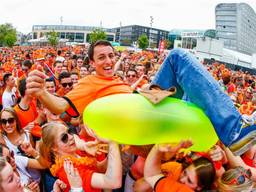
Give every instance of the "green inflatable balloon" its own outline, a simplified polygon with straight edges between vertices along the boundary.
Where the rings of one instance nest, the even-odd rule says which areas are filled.
[[[123,144],[140,145],[160,143],[169,143],[178,142],[181,140],[192,139],[193,143],[191,150],[200,151],[204,151],[209,149],[217,142],[218,138],[210,121],[201,109],[191,103],[185,102],[181,100],[169,97],[165,99],[158,104],[154,105],[141,95],[137,94],[117,94],[104,97],[96,100],[88,105],[84,111],[83,116],[84,123],[94,130],[101,137],[113,140]]]

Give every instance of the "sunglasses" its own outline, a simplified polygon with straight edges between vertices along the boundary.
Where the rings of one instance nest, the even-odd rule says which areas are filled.
[[[252,175],[251,171],[250,170],[250,169],[246,170],[240,170],[240,174],[242,175],[237,176],[239,177],[234,178],[229,182],[226,184],[233,185],[240,185],[244,183],[245,183],[246,179],[246,178],[250,179]]]
[[[61,139],[60,140],[65,144],[67,144],[69,137],[69,135],[73,135],[73,133],[74,133],[72,129],[68,129],[66,133],[64,133],[61,135]]]
[[[63,88],[64,87],[68,87],[66,86],[72,87],[73,86],[73,82],[69,82],[71,83],[62,83]]]
[[[127,75],[127,77],[136,77],[136,75]]]
[[[13,124],[15,122],[15,118],[11,117],[13,118],[3,119],[0,120],[1,124],[5,124],[6,125],[8,121],[8,124]]]

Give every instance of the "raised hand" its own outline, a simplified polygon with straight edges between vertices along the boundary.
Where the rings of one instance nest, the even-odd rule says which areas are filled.
[[[67,186],[64,182],[59,179],[57,179],[54,184],[53,188],[53,192],[61,192],[65,190]]]
[[[37,69],[39,70],[34,70],[30,72],[27,78],[26,83],[26,94],[37,97],[41,95],[45,90],[44,88],[45,80],[47,76],[41,71],[40,72],[40,68]]]
[[[64,164],[64,169],[67,176],[67,178],[72,189],[73,188],[81,188],[82,186],[82,180],[77,169],[78,168],[74,168],[72,161],[68,160],[70,159],[65,159]]]

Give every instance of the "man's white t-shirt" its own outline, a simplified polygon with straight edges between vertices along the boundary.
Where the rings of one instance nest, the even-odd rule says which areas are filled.
[[[9,107],[13,107],[16,103],[17,101],[15,91],[16,93],[16,88],[14,87],[11,92],[9,92],[5,90],[3,93],[2,97],[2,101],[3,109]]]

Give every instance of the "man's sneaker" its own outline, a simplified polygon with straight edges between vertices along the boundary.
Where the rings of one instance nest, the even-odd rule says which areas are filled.
[[[256,112],[254,112],[251,116],[245,115],[242,116],[243,122],[241,131],[238,137],[229,147],[230,150],[232,151],[234,155],[241,155],[245,152],[251,147],[256,144]]]

